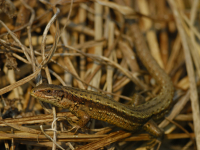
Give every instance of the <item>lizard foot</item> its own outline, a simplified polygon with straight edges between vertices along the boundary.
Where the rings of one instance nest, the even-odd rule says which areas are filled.
[[[151,142],[146,143],[146,147],[147,149],[151,149],[155,147],[157,145],[158,145],[157,148],[157,150],[159,149],[161,145],[161,141],[157,139],[154,139],[150,141]]]

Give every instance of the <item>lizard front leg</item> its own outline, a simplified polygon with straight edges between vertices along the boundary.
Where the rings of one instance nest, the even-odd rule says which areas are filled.
[[[90,117],[85,111],[81,110],[75,110],[77,111],[72,111],[72,112],[79,120],[77,122],[73,122],[71,118],[67,118],[67,120],[72,126],[72,128],[68,131],[74,130],[72,129],[76,129],[75,133],[76,133],[78,129],[83,127],[87,124],[90,119]]]

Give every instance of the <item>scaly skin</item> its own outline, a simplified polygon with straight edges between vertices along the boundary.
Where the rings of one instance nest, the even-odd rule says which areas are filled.
[[[159,118],[164,115],[169,108],[171,104],[173,96],[173,85],[170,79],[167,75],[159,66],[151,55],[147,48],[146,44],[139,29],[137,25],[132,25],[133,34],[136,40],[135,44],[136,44],[137,53],[139,57],[147,69],[150,73],[156,80],[161,87],[160,93],[155,97],[151,100],[143,104],[133,107],[128,106],[121,103],[117,102],[105,95],[100,93],[76,88],[72,87],[66,87],[57,85],[43,84],[36,87],[31,91],[31,95],[40,100],[45,102],[50,103],[56,106],[68,109],[79,118],[76,128],[82,127],[92,118],[104,121],[130,131],[135,131],[142,127],[143,127],[155,136],[160,136],[161,134],[157,129],[154,124],[148,124],[153,121],[148,121],[152,118],[155,119]]]
[[[135,44],[137,53],[140,59],[150,73],[155,79],[156,81],[161,87],[160,93],[155,97],[151,100],[142,105],[137,106],[135,109],[145,115],[152,116],[154,120],[155,119],[162,117],[169,108],[172,103],[172,101],[174,93],[174,88],[172,83],[169,77],[164,71],[157,63],[153,57],[152,57],[150,52],[147,47],[146,43],[144,42],[145,40],[142,35],[137,24],[133,24],[131,27],[135,40]]]

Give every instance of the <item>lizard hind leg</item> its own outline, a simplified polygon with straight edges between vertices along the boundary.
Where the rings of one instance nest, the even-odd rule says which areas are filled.
[[[163,130],[159,128],[155,122],[154,123],[153,119],[150,119],[149,121],[144,124],[142,128],[151,135],[152,140],[151,141],[147,143],[147,148],[151,148],[155,146],[157,143],[159,148],[159,145],[160,147],[161,141],[163,138],[164,134]],[[142,95],[135,93],[133,96],[132,100],[129,103],[132,107],[140,105],[145,103],[145,99]]]
[[[164,136],[164,134],[163,130],[159,128],[155,122],[154,123],[153,119],[150,119],[149,121],[144,124],[142,128],[150,134],[151,141],[146,143],[145,142],[145,147],[148,149],[152,149],[154,147],[158,144],[157,148],[158,150],[161,144],[161,142]]]
[[[159,138],[161,141],[163,138],[164,133],[162,129],[159,128],[155,122],[151,119],[143,125],[143,129],[149,133],[149,134],[153,136],[153,138]]]
[[[162,139],[164,134],[163,135],[163,130],[159,128],[155,122],[154,123],[153,119],[151,119],[143,125],[143,129],[148,132],[148,133],[154,137]],[[142,95],[138,94],[134,94],[134,95],[130,104],[133,106],[135,106],[145,103],[145,99]]]

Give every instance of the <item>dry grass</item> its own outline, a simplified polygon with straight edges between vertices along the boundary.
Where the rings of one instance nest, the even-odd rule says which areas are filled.
[[[74,86],[82,89],[95,90],[110,95],[117,101],[124,103],[131,100],[134,93],[142,93],[148,99],[158,94],[160,88],[151,77],[140,62],[134,50],[134,40],[131,34],[130,24],[137,22],[142,31],[152,55],[163,69],[168,73],[172,80],[175,88],[174,103],[172,109],[166,117],[157,122],[165,132],[164,138],[161,142],[161,148],[157,144],[154,148],[167,149],[200,149],[199,105],[198,98],[200,70],[199,18],[199,1],[161,0],[115,0],[111,1],[105,0],[53,0],[49,2],[42,0],[19,0],[15,1],[1,0],[0,5],[0,19],[0,58],[0,93],[1,97],[0,106],[1,113],[0,126],[0,147],[6,149],[31,149],[46,149],[98,149],[104,147],[108,149],[147,149],[147,141],[151,140],[148,134],[143,131],[132,133],[118,129],[100,121],[92,120],[90,124],[75,135],[73,131],[67,132],[71,127],[64,117],[70,117],[74,120],[78,119],[69,112],[64,111],[39,101],[30,96],[30,90],[34,87],[45,82],[52,84],[61,84],[65,86]]]

